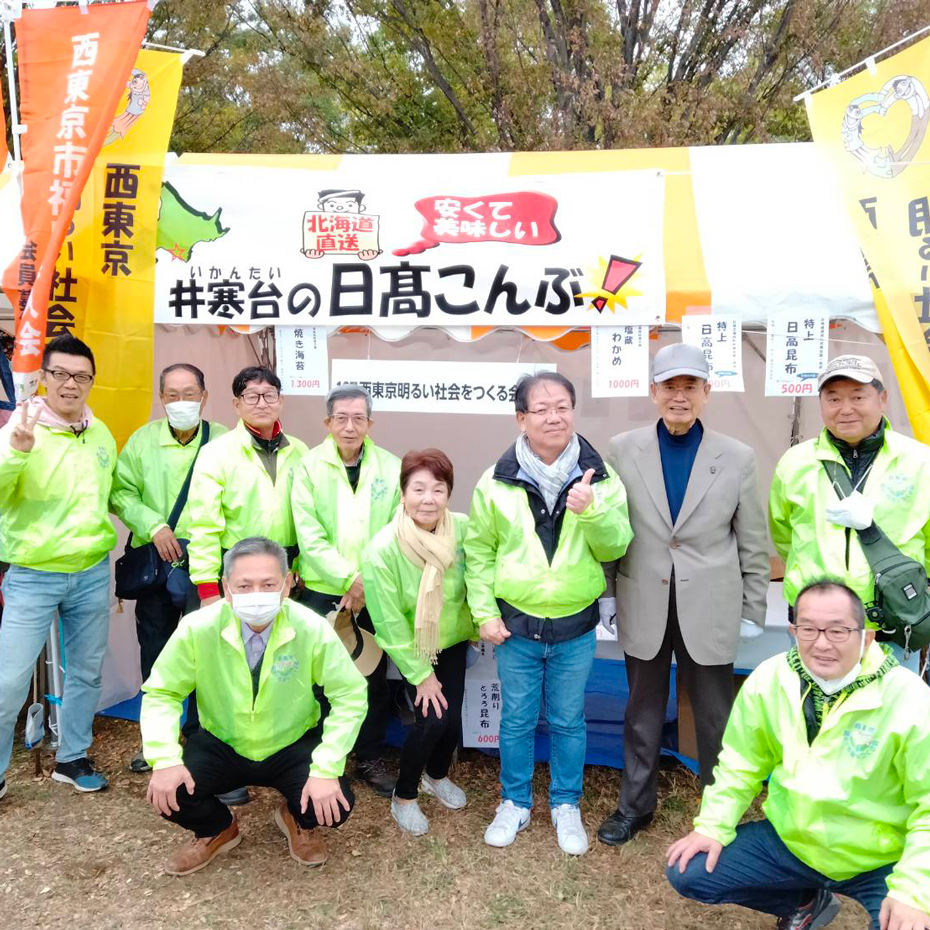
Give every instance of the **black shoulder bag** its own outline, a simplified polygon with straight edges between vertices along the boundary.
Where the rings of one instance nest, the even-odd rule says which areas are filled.
[[[867,529],[856,531],[865,556],[873,573],[875,590],[874,601],[866,606],[866,615],[908,653],[930,644],[930,586],[925,568],[921,563],[903,554],[874,521]],[[837,493],[842,492],[842,499],[854,492],[849,475],[839,463],[825,460],[822,464]]]
[[[115,564],[116,597],[123,600],[136,600],[142,595],[165,586],[172,564],[163,560],[152,542],[133,548],[131,533],[122,556]],[[173,532],[187,501],[195,464],[205,443],[209,441],[209,423],[203,419],[201,426],[201,438],[195,455],[171,512],[166,522]],[[179,540],[185,553],[184,558],[186,563],[186,541]]]

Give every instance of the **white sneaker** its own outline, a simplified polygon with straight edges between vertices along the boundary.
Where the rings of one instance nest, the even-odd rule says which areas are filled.
[[[405,802],[399,801],[393,796],[391,802],[391,816],[402,830],[415,836],[425,835],[428,831],[428,821],[420,809],[416,800]]]
[[[432,779],[428,775],[423,774],[420,781],[419,790],[434,797],[447,808],[454,810],[463,809],[467,803],[467,799],[463,790],[456,785],[447,777],[437,780]]]
[[[588,851],[588,839],[582,823],[579,807],[575,805],[563,804],[551,809],[552,824],[556,827],[559,846],[566,853],[570,855],[581,855]]]
[[[485,843],[491,846],[502,848],[512,844],[517,834],[530,823],[530,809],[518,807],[510,800],[506,800],[497,807],[495,818],[485,831],[484,838]]]

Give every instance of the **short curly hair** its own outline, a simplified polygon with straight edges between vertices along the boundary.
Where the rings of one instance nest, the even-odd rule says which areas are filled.
[[[412,474],[420,470],[428,470],[437,481],[445,482],[450,495],[453,489],[454,477],[454,469],[451,461],[445,453],[435,447],[422,450],[412,450],[405,454],[401,462],[400,479],[401,492],[405,492]]]

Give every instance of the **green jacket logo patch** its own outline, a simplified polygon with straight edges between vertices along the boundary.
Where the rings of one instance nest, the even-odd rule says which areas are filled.
[[[878,746],[878,739],[874,736],[876,728],[860,723],[856,723],[851,728],[844,731],[844,745],[849,756],[854,759],[861,760],[872,754]]]
[[[97,447],[96,454],[99,466],[105,469],[109,468],[110,462],[109,454],[106,448],[102,445]]]
[[[295,656],[289,654],[278,657],[274,662],[271,669],[271,674],[278,680],[283,682],[289,679],[300,667],[300,662]]]
[[[884,494],[890,501],[897,503],[903,502],[913,497],[915,490],[915,486],[912,480],[906,475],[900,472],[896,472],[887,476],[883,482],[881,487]]]
[[[388,487],[386,482],[383,478],[379,477],[374,479],[371,488],[371,501],[376,502],[381,501],[388,494]]]

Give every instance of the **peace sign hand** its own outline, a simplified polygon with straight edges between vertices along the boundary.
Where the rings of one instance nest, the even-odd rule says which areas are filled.
[[[40,417],[42,408],[38,406],[33,416],[29,414],[28,400],[20,405],[20,419],[15,424],[10,435],[10,447],[20,452],[30,453],[35,444],[35,427]]]

